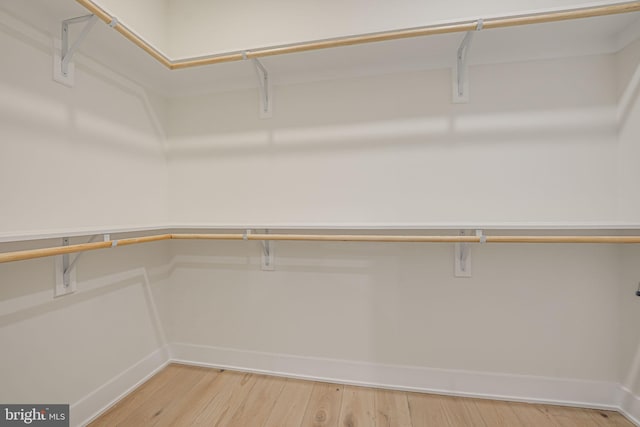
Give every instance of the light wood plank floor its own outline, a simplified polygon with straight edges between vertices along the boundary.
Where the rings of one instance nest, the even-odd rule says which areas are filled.
[[[349,386],[171,364],[142,385],[93,422],[90,426],[186,426],[291,427],[295,426],[334,427],[356,427],[360,426],[383,427],[463,426],[484,427],[502,426],[545,427],[634,427],[631,423],[617,412],[442,396]]]

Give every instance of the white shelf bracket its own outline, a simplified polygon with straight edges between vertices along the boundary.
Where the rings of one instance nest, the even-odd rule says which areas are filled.
[[[469,243],[459,242],[455,243],[454,250],[454,276],[457,277],[466,278],[471,277],[471,253]],[[467,233],[464,231],[460,231],[460,236],[465,236]]]
[[[470,50],[474,33],[483,29],[483,20],[479,18],[475,31],[468,31],[465,35],[457,51],[457,60],[456,65],[453,69],[453,103],[467,103],[469,100],[468,64],[468,54]]]
[[[262,270],[267,271],[275,271],[274,260],[274,253],[273,242],[269,240],[265,240],[261,242],[262,244],[262,261],[261,266]],[[265,234],[268,234],[270,232],[267,230],[265,230]]]
[[[259,85],[260,107],[259,113],[261,118],[272,118],[273,94],[273,90],[268,71],[266,69],[259,59],[255,58],[251,58],[255,70]],[[243,58],[248,60],[247,53],[243,51]]]
[[[80,252],[71,260],[71,254],[65,254],[57,257],[56,262],[56,282],[54,290],[54,296],[56,297],[66,295],[75,292],[77,288],[76,277],[76,272],[75,268],[76,264],[84,252]],[[63,238],[62,246],[69,246],[69,238]],[[87,243],[91,243],[95,241],[98,235],[93,235]],[[111,237],[107,234],[103,234],[104,241],[109,241]]]
[[[454,260],[454,276],[465,278],[472,277],[471,262],[471,244],[464,242],[455,243]],[[487,239],[486,235],[484,235],[483,230],[475,230],[475,236],[479,238],[479,243],[486,243]],[[468,234],[464,231],[460,231],[461,237]]]
[[[54,287],[54,297],[57,297],[70,294],[76,291],[76,280],[75,269],[72,268],[74,263],[76,262],[70,263],[70,254],[65,254],[56,257],[56,281]],[[62,246],[69,246],[69,238],[63,238],[62,242]]]
[[[75,80],[75,68],[73,63],[71,63],[73,56],[92,28],[98,19],[96,15],[88,15],[69,19],[62,21],[61,35],[61,39],[58,46],[54,44],[54,65],[53,76],[54,80],[67,86],[73,87]],[[69,40],[69,25],[78,23],[86,23],[75,42],[70,45]]]

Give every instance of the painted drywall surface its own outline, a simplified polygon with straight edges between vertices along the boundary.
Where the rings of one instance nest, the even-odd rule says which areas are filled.
[[[640,248],[633,246],[629,246],[621,250],[622,291],[620,295],[620,306],[621,322],[620,329],[621,333],[620,352],[621,360],[619,364],[621,378],[620,383],[633,392],[636,396],[640,396],[640,334],[637,327],[640,321],[640,297],[634,295],[640,285]]]
[[[637,185],[640,180],[640,173],[637,162],[640,157],[640,43],[637,42],[618,54],[619,60],[619,69],[625,72],[621,75],[621,81],[626,83],[622,98],[622,102],[619,115],[621,119],[619,134],[618,151],[619,164],[617,169],[619,182],[618,189],[618,195],[620,202],[620,210],[625,219],[637,220],[640,216],[640,195],[637,189]]]
[[[468,279],[453,278],[453,245],[276,242],[276,271],[260,271],[260,248],[256,242],[172,242],[174,257],[170,286],[162,297],[172,301],[171,311],[164,319],[169,342],[321,358],[330,358],[387,364],[594,380],[617,381],[619,255],[616,247],[605,245],[490,245],[472,247],[473,277]]]
[[[54,299],[52,293],[55,274],[53,257],[0,265],[0,339],[3,343],[0,358],[0,373],[3,385],[0,389],[0,400],[7,403],[50,402],[75,404],[162,346],[164,338],[150,295],[150,284],[167,279],[159,267],[167,263],[168,254],[166,241],[133,247],[127,247],[85,253],[77,264],[78,291],[74,294]],[[19,244],[1,244],[0,248],[3,252],[33,246],[51,246],[59,243],[52,240]]]
[[[162,103],[123,78],[80,56],[76,57],[75,87],[71,89],[52,81],[51,39],[37,30],[11,20],[3,14],[0,24],[0,48],[6,56],[6,65],[0,73],[0,191],[2,195],[0,214],[0,232],[10,234],[50,230],[147,225],[166,221],[167,203],[167,169],[164,155],[163,132],[155,111]],[[160,275],[148,273],[148,269],[166,264],[166,244],[149,245],[86,253],[78,263],[78,293],[53,300],[54,258],[48,258],[0,265],[0,339],[3,344],[0,360],[2,384],[0,400],[6,402],[54,402],[76,404],[160,348],[165,342],[150,295],[151,282],[166,280]],[[0,245],[0,252],[60,245],[61,241],[57,239]],[[96,410],[103,402],[85,404],[85,412]],[[72,243],[86,242],[87,238],[75,238]]]
[[[610,4],[614,1],[590,2],[570,0],[555,1],[549,0],[533,2],[523,0],[517,1],[498,0],[479,2],[470,0],[446,1],[442,0],[425,2],[416,0],[405,0],[398,2],[353,0],[347,2],[343,1],[303,2],[288,0],[270,1],[248,0],[232,2],[200,0],[170,0],[168,7],[168,27],[167,31],[168,51],[171,56],[179,58],[200,56],[223,52],[247,50],[253,48],[294,43],[298,42],[427,25],[438,23],[517,14],[543,10],[581,7],[590,4]]]
[[[620,109],[621,125],[619,133],[618,150],[619,165],[617,169],[619,182],[618,191],[621,211],[628,219],[637,221],[640,216],[640,197],[637,186],[640,181],[640,173],[637,166],[640,153],[640,42],[635,42],[616,55],[619,77],[619,83],[622,103]],[[640,283],[640,249],[635,246],[630,246],[621,251],[621,270],[623,274],[623,291],[620,302],[621,324],[620,328],[624,338],[620,344],[620,352],[622,359],[620,363],[622,385],[632,391],[636,396],[640,395],[640,335],[637,328],[640,312],[640,298],[634,295]]]
[[[71,229],[84,227],[141,226],[166,221],[167,201],[166,195],[167,179],[162,133],[153,117],[154,113],[142,90],[133,90],[122,78],[99,67],[92,67],[78,58],[74,89],[69,88],[52,81],[51,40],[44,36],[20,34],[9,26],[0,25],[0,45],[7,62],[0,75],[0,137],[3,142],[0,148],[0,191],[2,195],[2,208],[0,212],[0,233],[57,229]]]
[[[631,43],[615,54],[615,61],[617,74],[616,79],[618,96],[622,97],[626,90],[632,83],[633,78],[640,63],[640,39],[639,39]]]
[[[170,107],[169,142],[170,217],[172,222],[230,224],[423,224],[435,222],[548,222],[612,221],[616,219],[616,172],[617,162],[614,65],[610,55],[558,60],[472,67],[470,71],[471,103],[452,105],[450,70],[403,73],[275,87],[273,119],[258,118],[258,91],[241,91],[172,100]]]

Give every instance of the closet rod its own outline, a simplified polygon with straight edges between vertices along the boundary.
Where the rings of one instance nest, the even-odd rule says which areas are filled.
[[[38,249],[20,251],[4,253],[0,253],[0,263],[25,260],[53,256],[74,253],[120,246],[125,246],[130,245],[171,239],[171,234],[158,235],[115,240],[111,240],[100,242],[88,243]]]
[[[170,69],[172,68],[172,61],[146,41],[132,31],[127,27],[118,21],[116,17],[110,15],[101,8],[89,0],[75,0],[94,15],[117,31],[123,36],[146,52],[166,67]]]
[[[104,22],[114,27],[118,32],[152,56],[169,69],[177,69],[194,67],[253,58],[353,45],[448,33],[473,31],[477,29],[477,21],[451,23],[389,31],[305,42],[288,45],[250,49],[243,51],[226,53],[204,57],[184,59],[173,61],[168,58],[151,45],[90,0],[75,0]],[[534,24],[626,13],[640,11],[640,1],[631,2],[543,13],[511,16],[484,19],[483,24],[484,29],[498,28]]]
[[[99,249],[173,239],[194,240],[246,240],[269,241],[321,241],[344,242],[403,242],[426,243],[457,243],[461,242],[474,243],[586,243],[599,244],[603,243],[616,244],[640,244],[640,236],[477,236],[452,236],[368,235],[325,235],[303,234],[241,234],[224,233],[222,234],[166,234],[82,244],[12,252],[0,253],[0,263],[32,259]]]
[[[172,234],[172,239],[230,240],[291,241],[373,242],[404,242],[427,243],[456,243],[460,242],[479,243],[483,241],[487,243],[640,243],[640,236],[499,236],[451,235],[439,236],[427,235],[423,236],[409,235],[342,235],[292,234],[251,234]]]

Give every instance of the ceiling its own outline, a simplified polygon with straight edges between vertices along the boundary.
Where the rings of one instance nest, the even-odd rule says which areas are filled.
[[[444,68],[454,63],[457,49],[464,35],[456,33],[275,56],[261,59],[276,84],[282,84],[413,70]],[[470,64],[522,61],[547,58],[613,53],[640,37],[640,13],[628,14],[481,31],[475,34],[469,58]],[[170,71],[105,24],[98,22],[80,47],[81,53],[153,91],[168,97],[192,95],[257,86],[255,71],[250,61],[243,61]],[[0,6],[0,12],[17,19],[49,37],[59,37],[61,21],[76,16],[87,15],[87,11],[73,0],[4,0]]]

